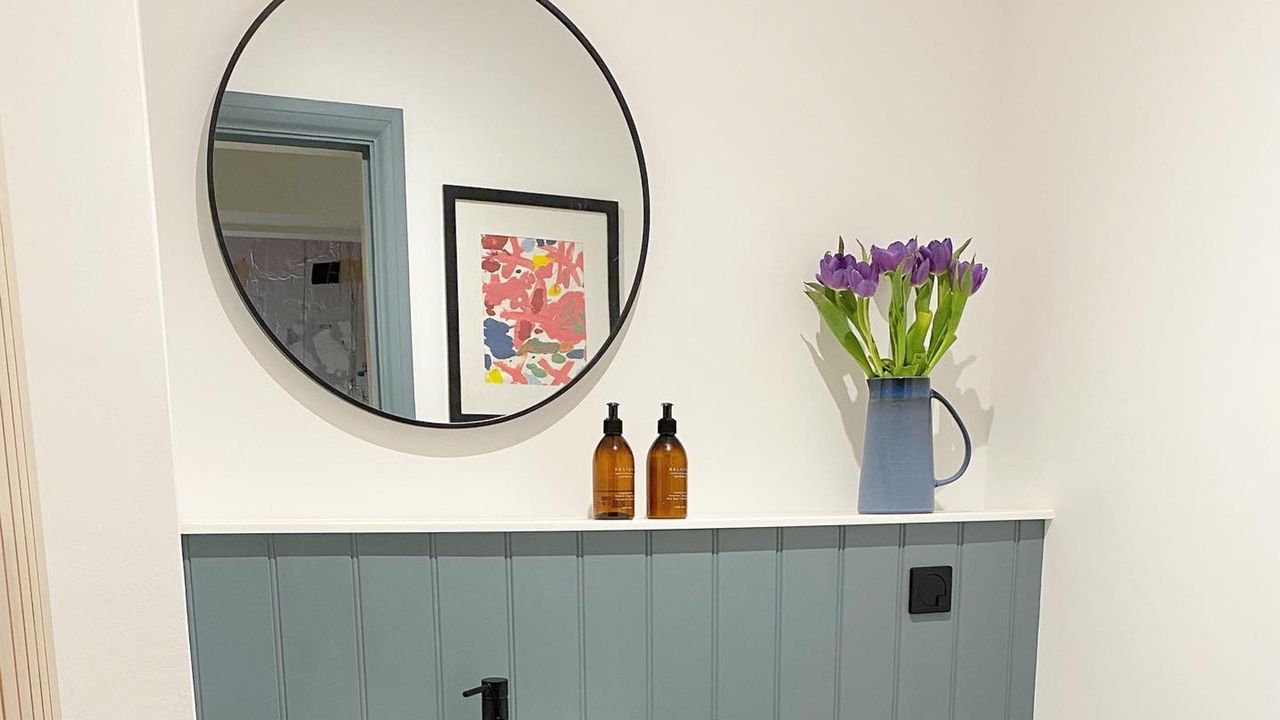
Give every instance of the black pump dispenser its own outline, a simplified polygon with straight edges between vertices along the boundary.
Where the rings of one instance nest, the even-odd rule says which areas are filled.
[[[623,423],[618,414],[619,404],[615,402],[607,403],[608,411],[608,416],[603,423],[603,430],[606,435],[621,435],[623,431]]]
[[[658,421],[657,427],[659,435],[674,435],[677,431],[677,423],[673,416],[673,403],[662,403],[663,415]]]

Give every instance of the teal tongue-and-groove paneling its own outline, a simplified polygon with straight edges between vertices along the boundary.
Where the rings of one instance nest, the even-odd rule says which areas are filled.
[[[184,538],[197,706],[200,720],[469,720],[480,717],[479,700],[460,697],[484,675],[510,677],[514,720],[1031,720],[1044,522],[1019,522],[757,529],[393,535],[195,535]],[[954,565],[956,589],[950,614],[911,616],[906,611],[908,570],[921,565]]]

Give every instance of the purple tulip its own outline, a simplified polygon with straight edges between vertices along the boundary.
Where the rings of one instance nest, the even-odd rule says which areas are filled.
[[[854,262],[854,256],[828,252],[819,262],[819,271],[815,277],[819,283],[828,288],[836,290],[850,289],[850,267]]]
[[[988,270],[982,263],[972,263],[965,261],[956,264],[953,271],[953,283],[958,287],[967,273],[972,267],[972,285],[970,291],[970,295],[974,294],[979,290],[987,275]]]
[[[880,248],[876,246],[872,246],[870,254],[873,267],[880,273],[895,271],[901,268],[905,261],[917,254],[917,240],[913,239],[905,243],[898,241],[893,242],[886,248]]]
[[[971,294],[977,292],[983,283],[988,271],[986,267],[980,263],[975,263],[973,266],[973,285],[971,290]]]
[[[855,262],[850,266],[849,277],[851,290],[860,297],[869,298],[875,295],[878,285],[880,274],[871,262]]]
[[[930,279],[932,265],[929,255],[928,256],[923,248],[920,253],[916,255],[914,263],[910,273],[911,286],[920,286]]]
[[[931,272],[935,275],[939,275],[950,270],[953,253],[953,246],[951,238],[946,238],[942,240],[933,240],[925,247],[921,249],[921,253],[930,259]]]

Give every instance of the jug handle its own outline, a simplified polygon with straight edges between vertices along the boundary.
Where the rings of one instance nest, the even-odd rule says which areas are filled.
[[[941,403],[949,413],[959,428],[964,442],[964,458],[959,470],[950,478],[935,480],[935,487],[941,487],[956,481],[965,473],[969,466],[972,458],[972,445],[971,438],[967,429],[956,409],[942,394],[935,390],[931,390],[931,398]]]

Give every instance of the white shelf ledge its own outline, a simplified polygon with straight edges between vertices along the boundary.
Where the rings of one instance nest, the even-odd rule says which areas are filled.
[[[459,519],[437,520],[321,519],[250,520],[190,520],[180,523],[181,533],[187,535],[214,534],[431,533],[512,532],[579,532],[645,530],[678,530],[778,527],[808,527],[945,523],[963,523],[1053,519],[1053,511],[1044,509],[1018,510],[946,510],[928,514],[851,514],[772,516],[707,516],[676,520],[595,520],[582,518],[540,519]]]

